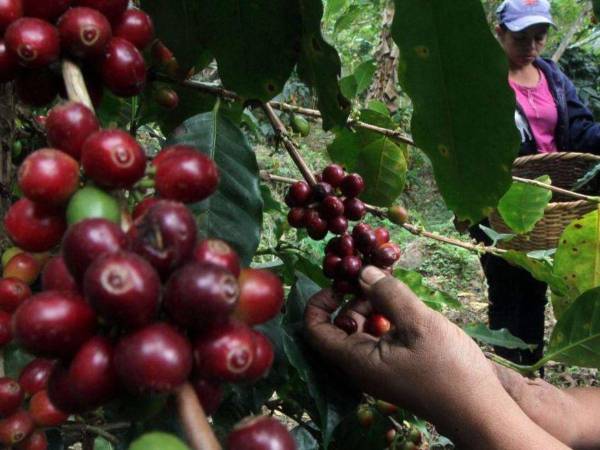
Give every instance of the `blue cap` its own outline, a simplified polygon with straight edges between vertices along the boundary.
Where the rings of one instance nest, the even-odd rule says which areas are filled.
[[[496,12],[499,23],[506,26],[510,31],[517,32],[536,24],[548,24],[554,26],[550,10],[550,5],[548,0],[505,0],[498,8]]]

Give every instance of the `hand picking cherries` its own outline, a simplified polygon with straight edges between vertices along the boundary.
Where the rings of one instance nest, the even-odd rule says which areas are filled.
[[[364,189],[364,182],[361,176],[355,173],[347,174],[342,167],[336,164],[331,164],[325,168],[318,178],[318,182],[312,187],[304,181],[295,182],[290,186],[285,198],[286,204],[291,208],[288,214],[288,222],[293,228],[306,229],[310,237],[315,240],[323,240],[329,232],[336,235],[327,242],[323,264],[323,273],[331,279],[334,292],[359,299],[361,294],[358,278],[363,267],[370,264],[389,272],[402,255],[399,246],[390,241],[390,234],[384,227],[373,228],[366,223],[362,222],[367,210],[366,206],[358,197]],[[376,336],[381,336],[390,330],[390,322],[380,314],[372,314],[365,325],[365,331]],[[335,324],[350,334],[356,331],[357,323],[348,316],[342,315],[336,318]],[[349,230],[349,221],[359,222]]]

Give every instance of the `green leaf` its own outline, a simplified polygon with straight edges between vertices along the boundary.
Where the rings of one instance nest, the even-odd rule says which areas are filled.
[[[143,435],[130,444],[129,450],[189,450],[189,447],[177,437],[168,433],[158,432],[151,432]]]
[[[600,0],[592,0],[594,13],[597,19],[600,19]]]
[[[25,352],[13,342],[3,348],[4,368],[6,376],[16,379],[18,378],[21,371],[26,365],[34,359],[32,356]]]
[[[433,309],[440,311],[446,306],[457,309],[463,308],[460,302],[442,291],[435,290],[427,285],[424,279],[418,272],[406,270],[401,268],[396,268],[394,271],[394,277],[398,279],[404,283],[426,304]]]
[[[504,221],[510,228],[518,234],[524,234],[530,232],[538,221],[543,218],[545,209],[552,198],[552,193],[550,190],[517,182],[514,182],[509,190],[500,200],[498,206],[498,210]],[[536,180],[547,184],[551,183],[550,177],[546,175],[536,178]]]
[[[300,10],[297,2],[284,0],[255,0],[250,2],[235,0],[202,0],[197,2],[200,15],[207,37],[208,47],[217,60],[219,73],[224,85],[233,90],[244,98],[259,99],[266,102],[281,92],[297,61],[301,28]]]
[[[549,346],[544,361],[552,360],[570,365],[575,365],[583,367],[589,367],[600,368],[600,288],[595,288],[586,292],[576,299],[557,322],[550,339]]]
[[[319,286],[323,288],[328,286],[332,283],[324,274],[321,266],[312,262],[310,259],[296,252],[285,250],[277,253],[277,255],[285,264],[287,270],[295,275],[297,271],[304,275]]]
[[[480,0],[442,1],[427,0],[415,1],[397,0],[392,35],[400,50],[399,77],[401,85],[413,102],[412,133],[416,145],[431,158],[438,186],[447,204],[461,220],[468,219],[475,224],[488,215],[511,184],[511,166],[520,145],[514,122],[515,98],[507,82],[508,65],[505,54],[491,33]]]
[[[554,274],[574,289],[576,294],[570,297],[571,302],[580,294],[600,285],[600,219],[597,209],[572,222],[566,227],[561,236],[554,259]]]
[[[332,161],[340,164],[349,171],[354,171],[357,165],[360,148],[360,143],[358,134],[354,131],[347,128],[336,128],[334,131],[336,136],[333,142],[327,146],[327,151]]]
[[[353,74],[351,74],[341,79],[339,83],[342,94],[347,98],[352,98],[356,96],[358,87],[357,84],[357,80]]]
[[[485,344],[496,346],[499,346],[510,349],[521,349],[534,351],[536,345],[528,344],[519,338],[513,335],[505,328],[498,330],[492,330],[484,324],[478,323],[464,325],[463,329],[469,336]]]
[[[205,201],[192,205],[191,209],[198,217],[200,233],[204,236],[221,238],[232,244],[239,254],[244,264],[248,266],[259,244],[263,205],[259,181],[259,173],[255,155],[243,134],[231,121],[218,112],[211,112],[195,116],[187,120],[175,130],[168,142],[169,144],[183,143],[195,146],[215,160],[220,172],[220,181],[217,191]]]
[[[345,11],[337,20],[334,26],[334,32],[339,33],[347,29],[362,13],[362,8],[358,5],[353,5]]]
[[[377,100],[374,100],[369,102],[367,109],[377,112],[385,116],[389,116],[389,111],[386,105],[382,102]]]
[[[292,435],[293,435],[297,445],[297,450],[319,450],[319,442],[314,438],[312,434],[307,431],[305,427],[298,426],[291,430]]]
[[[350,103],[341,93],[338,81],[341,69],[341,62],[337,51],[323,39],[321,31],[321,20],[323,9],[321,0],[298,0],[300,5],[302,17],[302,29],[301,52],[298,64],[298,73],[301,79],[310,86],[316,89],[318,96],[318,106],[322,116],[324,129],[328,130],[335,126],[345,126],[350,110]]]
[[[529,271],[534,278],[547,283],[552,291],[560,295],[566,294],[569,290],[568,285],[559,277],[553,273],[553,266],[545,259],[535,259],[522,252],[511,250],[500,255],[504,259],[509,262],[525,269]]]
[[[348,0],[328,0],[326,3],[326,10],[325,14],[326,18],[332,17],[340,12],[346,8],[348,4]]]
[[[114,448],[112,444],[109,441],[102,437],[97,437],[94,441],[94,450],[113,450]]]
[[[371,86],[372,79],[377,67],[373,59],[365,62],[358,66],[354,72],[354,76],[357,82],[357,90],[356,94],[358,95],[362,93]]]
[[[284,210],[280,202],[277,201],[273,198],[271,190],[269,186],[264,184],[260,184],[261,195],[263,200],[264,208],[264,212],[277,212],[283,214]]]
[[[499,233],[492,229],[481,224],[478,224],[479,228],[492,240],[492,246],[496,246],[499,241],[508,241],[514,237],[515,237],[515,234],[505,233]]]

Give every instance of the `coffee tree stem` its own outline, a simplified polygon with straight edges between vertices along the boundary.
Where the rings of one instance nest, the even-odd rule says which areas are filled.
[[[177,390],[176,395],[177,405],[181,422],[188,438],[188,440],[193,450],[221,450],[221,446],[214,433],[212,428],[208,422],[206,415],[193,388],[190,383],[186,383]]]

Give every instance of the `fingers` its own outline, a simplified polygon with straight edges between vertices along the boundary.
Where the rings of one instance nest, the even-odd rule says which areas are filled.
[[[352,318],[356,322],[357,326],[357,331],[362,332],[364,329],[364,324],[367,319],[367,317],[371,314],[373,309],[371,303],[367,299],[363,298],[354,298],[346,305],[342,309],[339,314],[341,316],[347,316]]]

